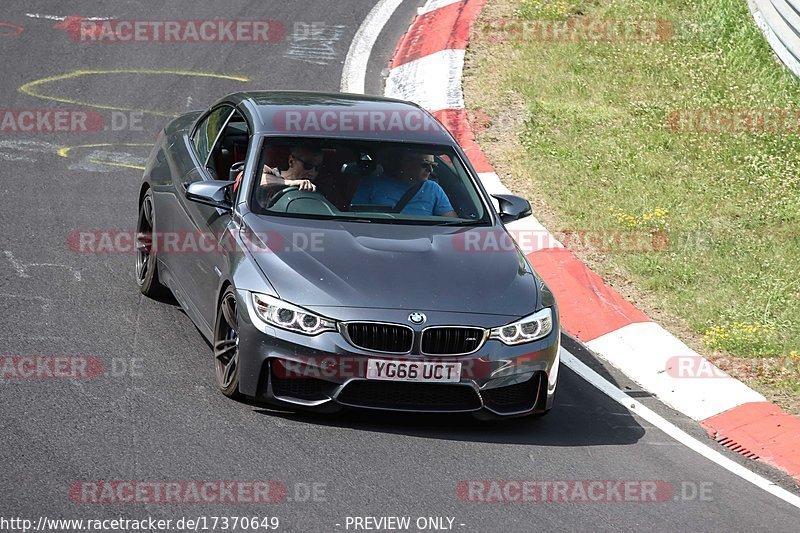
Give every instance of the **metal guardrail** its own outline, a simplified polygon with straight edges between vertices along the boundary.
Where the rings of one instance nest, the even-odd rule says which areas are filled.
[[[776,54],[781,60],[796,76],[800,77],[800,0],[748,0],[748,5],[757,25],[765,35],[768,42]]]

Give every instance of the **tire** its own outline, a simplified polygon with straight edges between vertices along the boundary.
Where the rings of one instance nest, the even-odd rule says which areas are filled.
[[[154,209],[152,191],[148,189],[140,205],[136,233],[135,254],[136,258],[135,269],[136,280],[141,293],[148,297],[155,298],[163,297],[169,293],[169,289],[159,282],[156,252],[152,247],[152,236],[155,231]]]
[[[238,399],[243,398],[239,391],[239,351],[237,306],[235,292],[229,286],[225,291],[220,301],[215,322],[213,348],[216,384],[222,393],[229,398]]]

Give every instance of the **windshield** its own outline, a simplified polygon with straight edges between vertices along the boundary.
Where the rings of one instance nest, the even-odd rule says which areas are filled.
[[[309,218],[332,218],[362,222],[377,222],[411,224],[477,225],[491,222],[480,195],[468,173],[453,149],[449,146],[353,140],[340,140],[266,137],[264,141],[259,166],[261,172],[251,191],[250,204],[254,213]]]

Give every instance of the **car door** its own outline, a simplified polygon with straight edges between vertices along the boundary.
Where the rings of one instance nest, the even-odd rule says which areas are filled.
[[[186,147],[195,165],[174,185],[178,192],[179,213],[176,217],[176,230],[182,244],[176,258],[184,280],[183,288],[200,318],[210,330],[215,317],[215,299],[221,273],[224,269],[225,255],[218,252],[220,240],[227,239],[225,233],[230,231],[231,215],[223,210],[188,200],[185,194],[188,184],[200,180],[227,179],[227,176],[218,176],[214,164],[215,149],[219,144],[221,135],[234,112],[233,106],[224,104],[213,109],[199,121],[190,136],[185,139]]]

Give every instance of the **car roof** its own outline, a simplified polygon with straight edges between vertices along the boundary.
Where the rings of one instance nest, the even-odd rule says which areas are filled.
[[[357,94],[301,91],[253,91],[233,93],[219,100],[215,105],[225,102],[233,104],[248,115],[256,133],[276,135],[349,139],[363,139],[402,142],[413,142],[451,145],[455,143],[449,132],[423,108],[411,102],[387,98]]]

